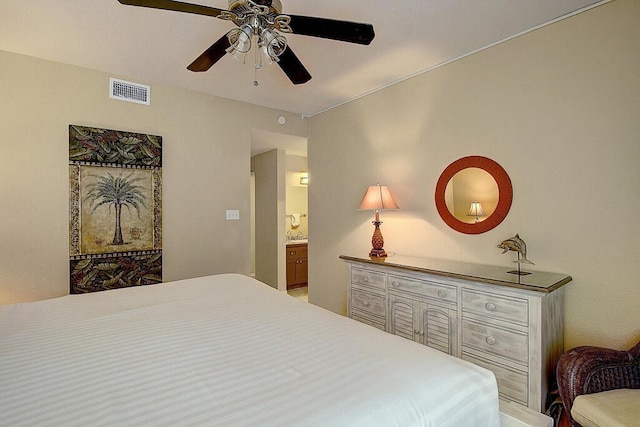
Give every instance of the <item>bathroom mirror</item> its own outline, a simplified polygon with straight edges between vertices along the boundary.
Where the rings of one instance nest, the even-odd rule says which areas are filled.
[[[449,165],[442,173],[437,183],[435,193],[435,200],[438,213],[446,224],[454,230],[467,234],[478,234],[491,230],[503,221],[511,207],[513,192],[510,179],[505,170],[497,163],[489,158],[478,156],[469,156],[457,160]]]

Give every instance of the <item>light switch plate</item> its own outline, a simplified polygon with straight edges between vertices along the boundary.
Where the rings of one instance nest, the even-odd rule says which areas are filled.
[[[240,218],[240,214],[239,210],[226,210],[226,220],[239,220]]]

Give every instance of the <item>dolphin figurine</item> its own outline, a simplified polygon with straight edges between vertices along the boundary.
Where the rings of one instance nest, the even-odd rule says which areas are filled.
[[[503,254],[509,251],[514,251],[519,252],[520,256],[518,260],[513,262],[520,263],[526,263],[536,265],[525,257],[527,252],[525,242],[516,234],[515,236],[509,239],[503,241],[496,247],[503,249]]]

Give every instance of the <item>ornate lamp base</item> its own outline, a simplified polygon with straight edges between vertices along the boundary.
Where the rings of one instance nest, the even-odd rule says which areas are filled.
[[[388,256],[383,248],[384,242],[382,234],[379,227],[382,222],[377,219],[371,223],[375,224],[375,229],[372,238],[372,245],[373,247],[369,254],[370,258],[383,258]]]
[[[373,258],[382,258],[387,257],[387,254],[384,249],[372,249],[369,254],[370,257]]]

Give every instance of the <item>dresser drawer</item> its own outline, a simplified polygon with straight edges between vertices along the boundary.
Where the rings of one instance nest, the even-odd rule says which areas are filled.
[[[352,309],[360,310],[369,313],[379,316],[384,317],[386,316],[386,301],[385,297],[381,296],[357,289],[351,289],[351,305]]]
[[[462,320],[462,340],[463,348],[468,347],[522,363],[525,367],[528,363],[528,336],[524,334],[464,319]]]
[[[352,311],[351,316],[352,319],[357,321],[374,327],[383,331],[386,331],[386,326],[384,320],[382,319],[371,316],[359,311]]]
[[[525,326],[528,325],[529,314],[527,301],[523,299],[511,298],[473,290],[462,289],[462,307],[463,311],[477,314],[497,319],[518,323]]]
[[[461,358],[482,367],[490,370],[495,374],[498,386],[498,391],[501,396],[526,406],[528,405],[528,384],[527,373],[506,368],[466,353],[463,353]]]
[[[455,287],[427,281],[417,280],[389,274],[389,290],[393,290],[404,291],[446,302],[453,303],[457,303],[457,292]]]
[[[377,272],[358,268],[352,268],[351,273],[351,280],[352,284],[359,284],[373,287],[382,290],[386,290],[385,274]]]

